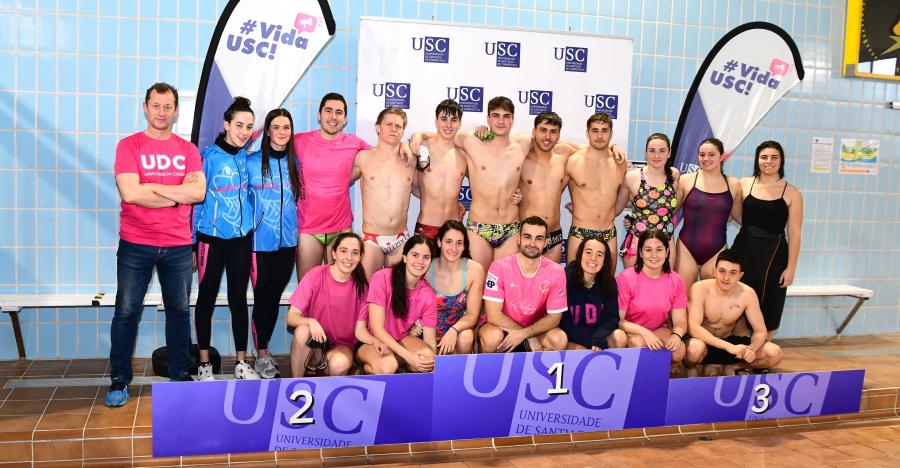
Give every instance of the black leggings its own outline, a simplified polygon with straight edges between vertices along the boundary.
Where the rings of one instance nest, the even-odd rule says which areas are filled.
[[[255,345],[256,349],[268,349],[270,340],[275,328],[279,313],[281,296],[291,278],[295,263],[296,247],[289,247],[270,252],[253,252],[252,272],[251,276],[254,290],[254,305],[252,319]]]
[[[198,252],[198,267],[199,285],[197,302],[195,308],[195,323],[198,345],[201,350],[209,350],[211,337],[212,318],[223,272],[227,270],[227,283],[228,303],[231,313],[235,350],[239,352],[246,351],[249,324],[247,300],[247,289],[250,272],[250,261],[252,241],[251,235],[232,239],[220,239],[198,234],[199,243]]]

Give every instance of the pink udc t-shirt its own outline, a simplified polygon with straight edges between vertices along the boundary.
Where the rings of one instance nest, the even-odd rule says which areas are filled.
[[[367,307],[366,294],[358,295],[355,285],[352,280],[341,283],[334,279],[330,271],[330,265],[320,265],[310,270],[302,279],[290,297],[290,304],[298,308],[304,316],[316,319],[324,329],[327,337],[337,344],[353,348],[357,341],[354,332],[357,320],[366,320],[361,318]]]
[[[413,290],[407,290],[408,312],[406,318],[402,319],[395,316],[390,305],[391,297],[391,268],[385,268],[374,273],[369,282],[369,288],[367,302],[383,307],[385,311],[385,330],[397,341],[402,340],[417,320],[421,320],[422,326],[426,328],[437,328],[436,297],[433,289],[423,277]],[[367,311],[364,318],[368,319]]]
[[[670,313],[674,309],[688,308],[688,301],[684,281],[676,272],[662,273],[660,277],[654,279],[649,277],[643,272],[637,273],[634,268],[626,268],[617,278],[619,308],[626,311],[625,320],[638,324],[652,331],[667,325]]]
[[[495,261],[491,264],[486,279],[484,291],[484,300],[499,302],[503,302],[503,312],[522,327],[527,327],[536,322],[547,313],[561,313],[567,311],[567,298],[565,286],[565,273],[562,266],[542,256],[540,264],[536,272],[530,278],[524,275],[517,261],[518,255],[512,255]]]
[[[338,231],[351,226],[352,216],[349,193],[349,186],[355,157],[358,152],[371,147],[353,134],[340,133],[334,140],[328,140],[320,136],[319,130],[295,134],[295,147],[302,169],[305,198],[298,202],[298,224],[300,232],[311,234],[324,234]]]
[[[200,155],[196,147],[190,142],[172,133],[166,140],[156,140],[141,132],[122,139],[117,146],[114,168],[115,175],[130,173],[138,174],[140,184],[151,183],[170,185],[181,185],[187,173],[203,170]],[[148,208],[126,203],[123,199],[121,203],[120,224],[120,235],[123,240],[138,244],[161,247],[183,246],[192,244],[190,220],[192,205],[179,205],[175,207]]]

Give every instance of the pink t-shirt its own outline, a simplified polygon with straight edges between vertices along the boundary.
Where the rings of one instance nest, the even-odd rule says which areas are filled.
[[[130,173],[138,174],[140,184],[151,183],[170,185],[180,185],[187,173],[202,171],[202,165],[200,155],[196,147],[191,143],[174,134],[165,140],[156,140],[141,132],[120,140],[117,147],[114,168],[115,175]],[[190,220],[192,205],[178,205],[177,207],[147,208],[121,201],[120,235],[123,240],[138,244],[161,247],[183,246],[192,244]]]
[[[561,313],[567,311],[566,281],[564,269],[561,265],[541,256],[541,262],[536,272],[530,278],[524,275],[517,261],[518,255],[512,255],[495,261],[491,264],[486,279],[483,299],[503,303],[503,312],[522,327],[527,327],[536,322],[547,313]]]
[[[436,328],[437,323],[436,310],[436,299],[435,292],[425,279],[421,279],[413,290],[407,290],[408,311],[406,319],[402,319],[395,316],[390,305],[392,291],[390,283],[391,277],[391,268],[385,268],[374,273],[369,282],[369,288],[367,302],[383,307],[385,311],[385,330],[397,341],[402,340],[412,326],[417,320],[421,320],[422,326],[426,328]],[[364,317],[368,320],[368,311]]]
[[[298,224],[300,232],[311,234],[323,234],[339,231],[352,225],[352,216],[349,193],[349,188],[354,159],[358,152],[371,147],[353,134],[340,133],[334,140],[328,140],[320,136],[319,130],[295,134],[294,144],[302,169],[302,182],[306,198],[298,201]]]
[[[638,324],[652,331],[667,325],[671,310],[683,308],[687,308],[688,302],[684,281],[678,274],[673,272],[661,274],[659,278],[654,279],[649,277],[643,272],[637,273],[634,268],[626,268],[617,278],[619,308],[626,311],[625,320]]]
[[[366,292],[361,296],[357,295],[356,287],[351,279],[343,283],[336,281],[330,272],[330,265],[320,265],[310,270],[302,279],[290,297],[290,304],[301,310],[304,316],[316,319],[322,326],[328,338],[337,344],[353,348],[357,341],[354,333],[356,322],[363,319],[360,315],[366,311]]]

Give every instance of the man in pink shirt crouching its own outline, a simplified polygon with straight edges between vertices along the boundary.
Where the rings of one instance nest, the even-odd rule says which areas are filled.
[[[522,221],[518,244],[520,253],[496,260],[491,264],[486,279],[484,293],[484,301],[488,322],[482,326],[479,332],[480,350],[486,352],[565,350],[568,340],[566,334],[558,326],[563,312],[567,311],[566,280],[563,267],[542,255],[547,242],[548,226],[544,220],[536,216],[531,216]]]

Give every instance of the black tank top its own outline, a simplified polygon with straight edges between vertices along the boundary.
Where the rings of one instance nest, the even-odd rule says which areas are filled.
[[[746,226],[753,226],[774,235],[782,235],[784,233],[788,219],[788,207],[784,199],[784,194],[788,185],[785,181],[785,186],[780,198],[775,200],[760,200],[752,195],[752,189],[756,179],[755,177],[750,187],[750,192],[743,202],[743,224]]]

